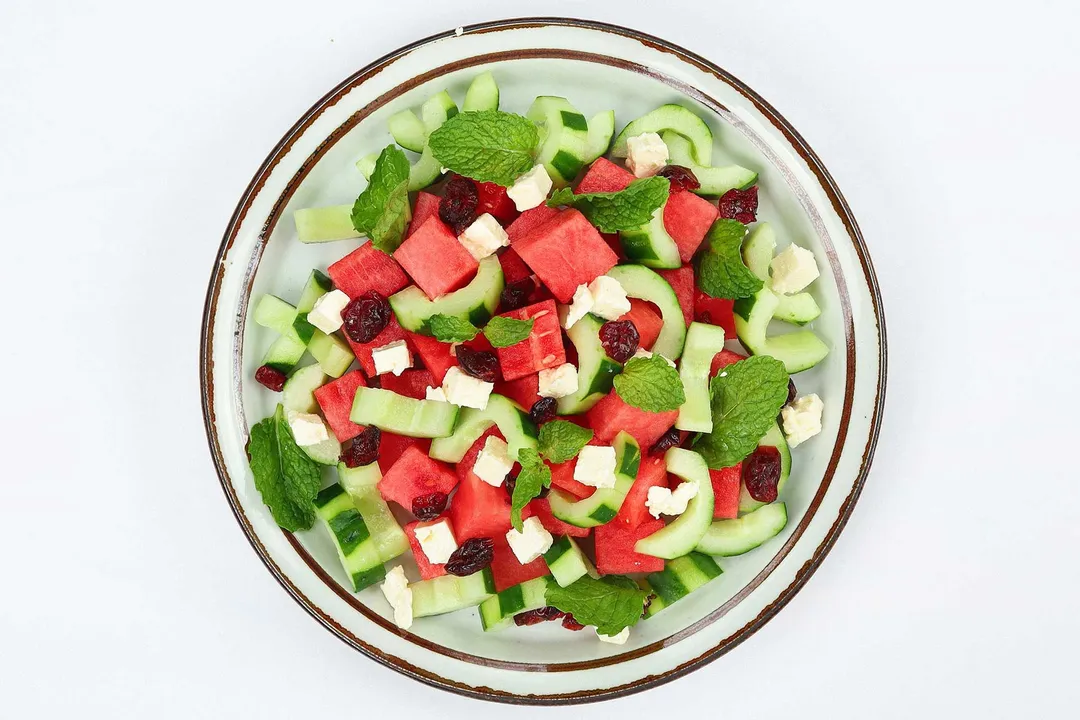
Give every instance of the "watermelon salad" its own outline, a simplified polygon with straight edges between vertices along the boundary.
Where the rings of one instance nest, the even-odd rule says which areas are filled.
[[[791,243],[777,253],[778,238],[769,223],[758,220],[758,174],[742,166],[713,164],[714,133],[696,112],[680,105],[665,105],[627,124],[617,135],[612,110],[587,118],[563,97],[538,97],[524,115],[499,110],[499,88],[487,72],[473,80],[460,109],[447,91],[388,119],[393,144],[357,162],[359,195],[353,204],[299,210],[294,215],[300,243],[342,242],[340,260],[313,271],[294,303],[267,294],[254,303],[253,321],[277,333],[253,377],[280,398],[275,413],[252,427],[248,451],[255,484],[279,525],[288,531],[328,532],[352,590],[387,605],[403,630],[424,617],[477,608],[484,632],[554,620],[575,631],[590,626],[603,642],[625,643],[631,629],[721,575],[721,559],[750,552],[783,531],[788,519],[783,494],[796,447],[821,431],[822,403],[816,394],[800,394],[790,376],[823,362],[829,347],[807,326],[822,312],[808,289],[820,275],[813,252]]]

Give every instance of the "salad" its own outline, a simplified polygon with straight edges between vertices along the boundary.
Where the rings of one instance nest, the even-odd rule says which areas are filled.
[[[796,447],[821,431],[822,403],[816,394],[800,395],[790,376],[824,361],[829,348],[806,325],[822,312],[807,288],[820,276],[813,252],[790,243],[778,254],[776,232],[758,217],[757,173],[741,166],[713,166],[714,135],[702,117],[681,105],[663,105],[616,131],[613,110],[586,119],[565,97],[537,97],[524,115],[499,110],[499,88],[486,72],[472,81],[460,110],[447,91],[388,119],[394,143],[356,163],[367,183],[352,204],[298,210],[294,215],[300,243],[343,242],[342,258],[313,272],[293,303],[268,294],[254,304],[253,321],[277,333],[254,378],[281,398],[274,413],[252,427],[247,451],[256,486],[278,524],[288,531],[328,532],[353,592],[371,588],[370,603],[386,602],[403,630],[430,616],[478,607],[483,631],[556,620],[571,631],[591,627],[602,642],[625,643],[631,629],[722,574],[716,559],[747,553],[781,532],[788,520],[782,495]],[[779,333],[777,320],[801,328]]]

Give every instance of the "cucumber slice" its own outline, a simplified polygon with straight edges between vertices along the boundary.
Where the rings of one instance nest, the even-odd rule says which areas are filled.
[[[413,399],[384,389],[365,387],[358,387],[349,418],[356,424],[376,426],[381,430],[411,437],[428,438],[446,437],[452,434],[460,408],[447,402]]]
[[[759,446],[767,446],[776,447],[780,453],[781,461],[781,474],[778,483],[778,493],[782,491],[790,475],[791,467],[791,458],[790,449],[785,437],[778,424],[774,424],[759,442]],[[753,499],[749,494],[744,484],[740,491],[739,509],[740,513],[750,513],[762,507],[766,504]]]
[[[592,314],[587,314],[577,322],[566,333],[576,349],[578,358],[578,388],[576,393],[557,399],[557,412],[561,415],[570,415],[583,413],[590,409],[601,399],[608,394],[613,386],[613,379],[622,369],[622,364],[611,358],[604,349],[599,337],[599,331],[605,321]]]
[[[373,539],[382,562],[387,562],[400,556],[409,550],[408,538],[379,492],[376,485],[383,475],[377,463],[350,469],[343,462],[337,465],[339,482],[349,495],[364,521]]]
[[[439,179],[442,174],[442,166],[435,158],[429,147],[425,146],[420,158],[410,169],[409,184],[409,192],[416,192],[429,186]]]
[[[683,136],[671,131],[666,131],[661,136],[669,151],[669,163],[686,167],[692,171],[700,183],[700,187],[694,191],[696,194],[716,196],[722,195],[732,189],[745,189],[755,184],[758,179],[758,173],[738,165],[711,167],[699,164],[694,160],[691,143]]]
[[[697,546],[698,552],[724,557],[741,555],[754,549],[781,532],[787,524],[786,503],[777,502],[765,505],[737,519],[720,520],[713,522]]]
[[[382,580],[385,576],[385,570],[373,539],[362,517],[349,496],[340,484],[335,483],[319,493],[314,501],[317,514],[329,532],[337,550],[343,566],[350,579],[353,591],[357,592]]]
[[[273,330],[282,336],[301,341],[294,327],[294,322],[297,315],[297,308],[275,296],[267,294],[262,296],[256,304],[253,315],[253,320],[258,324],[269,329]]]
[[[692,146],[692,153],[696,163],[702,166],[711,166],[713,146],[713,135],[711,129],[698,115],[681,105],[666,104],[629,123],[616,138],[612,152],[614,157],[627,157],[627,139],[647,132],[662,133],[668,130],[673,131],[687,138]]]
[[[379,153],[371,153],[360,158],[356,164],[357,169],[361,172],[364,178],[369,181],[374,171]],[[350,214],[351,212],[351,205],[350,207]]]
[[[490,632],[505,629],[511,625],[516,614],[546,607],[546,593],[548,585],[548,577],[533,579],[506,589],[483,601],[479,606],[479,610],[483,631]]]
[[[651,220],[639,228],[619,232],[622,250],[629,260],[653,268],[672,269],[681,267],[682,262],[677,244],[667,231],[663,219],[665,204],[654,212]]]
[[[779,305],[779,297],[767,287],[763,287],[754,296],[736,301],[734,305],[734,319],[738,338],[747,349],[754,354],[771,356],[784,363],[787,370],[792,374],[812,368],[828,355],[829,349],[813,332],[807,330],[767,337],[768,325]]]
[[[776,245],[775,233],[769,223],[763,222],[756,225],[747,238],[742,249],[743,260],[747,267],[771,289],[770,264],[775,253]],[[786,295],[776,294],[778,302],[772,318],[793,324],[804,325],[820,316],[821,310],[813,296],[805,291],[794,295]]]
[[[354,356],[349,346],[335,335],[328,335],[316,329],[313,334],[307,348],[311,355],[315,358],[323,372],[333,378],[341,377],[348,369],[354,360]]]
[[[457,317],[467,320],[477,327],[483,326],[495,314],[504,286],[504,279],[501,265],[497,256],[493,255],[480,261],[477,274],[467,286],[432,301],[416,286],[411,286],[391,296],[389,301],[401,326],[408,330],[426,335],[432,335],[428,322],[431,315],[440,314]]]
[[[318,270],[313,270],[308,279],[297,305],[297,312],[305,314],[310,312],[314,307],[316,301],[332,289],[332,281],[327,275]]]
[[[595,490],[588,498],[577,500],[562,491],[553,489],[548,496],[553,515],[562,521],[578,527],[593,527],[607,523],[616,517],[638,473],[641,457],[640,449],[633,437],[624,431],[617,435],[612,444],[616,453],[616,482],[614,487]]]
[[[294,220],[296,227],[299,241],[303,243],[318,243],[362,237],[353,225],[351,216],[353,204],[301,209],[294,212]]]
[[[310,365],[296,370],[287,380],[283,388],[282,401],[285,409],[303,413],[314,413],[318,411],[318,405],[313,395],[313,391],[325,384],[329,377],[321,370],[320,365]]]
[[[658,274],[641,265],[620,265],[609,271],[608,275],[619,281],[629,297],[645,300],[653,303],[660,309],[663,321],[663,326],[659,335],[651,350],[673,361],[678,359],[683,351],[686,333],[685,317],[676,295],[668,282]]]
[[[687,481],[698,483],[699,489],[697,495],[691,499],[685,512],[664,528],[638,541],[635,546],[636,552],[666,559],[673,559],[692,552],[712,522],[714,507],[714,494],[707,466],[703,458],[697,453],[679,448],[671,448],[665,455],[667,470]]]
[[[535,449],[537,445],[538,430],[529,418],[528,412],[503,395],[491,394],[486,409],[462,408],[452,435],[434,440],[431,445],[429,455],[438,460],[455,463],[460,461],[480,436],[493,425],[497,426],[507,441],[509,458],[517,458],[520,450],[527,447]]]
[[[692,552],[686,555],[666,562],[663,571],[649,574],[646,578],[646,584],[655,595],[652,599],[646,612],[646,617],[651,617],[722,574],[722,569],[707,555],[700,552]]]
[[[490,71],[486,71],[474,78],[466,92],[462,108],[463,112],[491,110],[498,110],[500,97],[499,87]]]
[[[285,374],[290,373],[303,356],[307,348],[299,339],[282,336],[276,339],[268,350],[261,363]]]
[[[568,184],[574,180],[584,165],[589,154],[589,129],[587,119],[563,97],[541,96],[536,98],[526,114],[527,118],[537,124],[540,131],[540,147],[536,157],[536,162],[544,165],[555,186],[560,187]]]
[[[408,150],[418,153],[423,152],[427,139],[427,131],[423,123],[412,110],[403,110],[391,116],[387,121],[389,131],[398,145]]]
[[[446,575],[411,584],[414,617],[424,617],[441,614],[476,606],[495,595],[495,586],[490,567],[466,577]]]
[[[421,107],[421,117],[428,136],[448,120],[458,114],[457,105],[445,89],[425,101]]]
[[[675,425],[676,429],[694,432],[711,433],[713,428],[709,383],[712,361],[715,356],[724,349],[725,335],[723,328],[698,322],[691,322],[686,335],[685,348],[679,368],[680,377],[684,387],[686,400],[679,410],[679,415]]]
[[[820,316],[821,310],[813,296],[806,292],[802,292],[792,295],[777,295],[778,303],[773,315],[774,319],[797,325],[805,325]]]
[[[615,114],[614,110],[608,110],[597,114],[588,121],[587,153],[584,159],[585,164],[591,163],[607,152],[614,136]]]
[[[554,540],[550,549],[544,554],[544,558],[555,582],[562,587],[566,587],[590,572],[590,563],[574,539],[568,536],[560,536]]]
[[[301,449],[314,461],[319,464],[329,466],[336,465],[340,460],[342,451],[340,441],[329,431],[327,439],[315,445],[309,446],[301,446]]]

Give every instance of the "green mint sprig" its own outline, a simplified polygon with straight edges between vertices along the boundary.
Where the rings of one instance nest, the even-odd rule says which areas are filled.
[[[502,316],[494,316],[483,329],[485,336],[493,347],[500,348],[512,346],[528,338],[532,331],[534,323],[533,319],[525,320],[519,320]]]
[[[547,203],[549,207],[568,206],[576,208],[602,233],[611,233],[638,228],[649,222],[655,211],[661,207],[668,198],[670,184],[666,177],[656,176],[632,181],[623,191],[576,194],[569,188],[561,188],[554,193]]]
[[[697,279],[699,287],[711,297],[734,299],[749,297],[762,288],[764,282],[747,268],[742,258],[741,249],[746,233],[746,226],[734,219],[719,219],[713,225],[706,236],[702,251],[697,264]]]
[[[562,420],[553,420],[542,425],[539,434],[539,452],[548,460],[554,463],[560,463],[568,461],[578,455],[581,450],[593,437],[593,431],[568,421]]]
[[[647,357],[634,357],[627,362],[620,374],[615,376],[614,381],[615,390],[625,403],[649,412],[663,412],[678,409],[685,401],[684,387],[676,369],[670,366],[664,358],[658,355]]]
[[[429,136],[429,148],[441,165],[458,174],[483,182],[492,182],[505,186],[511,185],[518,177],[534,166],[534,154],[539,142],[539,134],[535,125],[525,117],[496,110],[460,113],[449,119]]]
[[[453,343],[458,342],[465,342],[473,339],[480,331],[470,322],[463,318],[441,314],[437,314],[430,317],[428,322],[433,336],[441,342]]]
[[[562,611],[571,614],[580,624],[596,626],[596,632],[609,636],[616,635],[626,628],[635,625],[641,618],[647,593],[639,588],[633,580],[619,575],[608,575],[598,580],[586,575],[566,587],[560,587],[552,582],[547,589],[546,602]]]
[[[279,404],[274,415],[259,422],[252,427],[247,448],[249,463],[254,476],[255,485],[279,526],[291,532],[310,528],[316,519],[313,503],[321,484],[321,473],[319,467],[296,443],[284,414],[283,406]]]
[[[370,238],[373,245],[384,252],[391,253],[400,245],[411,214],[408,192],[410,165],[403,151],[395,145],[389,145],[381,152],[377,160],[367,188],[360,194],[354,204],[351,217],[355,229]]]
[[[551,470],[543,461],[535,449],[525,448],[518,452],[518,461],[521,466],[521,471],[518,475],[512,495],[511,518],[513,527],[521,533],[523,526],[521,512],[530,501],[539,496],[542,488],[551,487]]]

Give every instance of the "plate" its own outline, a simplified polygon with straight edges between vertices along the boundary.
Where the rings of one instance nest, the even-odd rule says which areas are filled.
[[[432,36],[379,59],[329,92],[286,134],[256,173],[230,221],[214,265],[205,308],[200,359],[204,414],[211,452],[227,500],[260,559],[299,604],[332,633],[367,656],[423,682],[472,697],[516,703],[551,704],[593,701],[639,691],[681,676],[729,652],[777,613],[809,578],[831,548],[856,503],[871,462],[883,408],[886,356],[882,308],[873,269],[856,221],[834,181],[801,136],[755,92],[711,62],[663,40],[620,27],[577,20],[541,18],[501,21]],[[572,635],[555,624],[483,634],[475,610],[417,621],[409,632],[397,629],[378,587],[351,594],[334,551],[320,527],[295,535],[278,529],[255,489],[244,451],[249,426],[271,413],[274,399],[253,381],[253,374],[272,335],[248,321],[252,298],[268,292],[297,297],[312,267],[324,268],[356,245],[358,240],[307,246],[297,242],[292,216],[295,209],[352,202],[364,184],[355,160],[390,143],[385,119],[445,88],[460,100],[470,79],[485,68],[493,71],[502,90],[502,108],[523,112],[536,94],[564,94],[587,116],[614,107],[619,126],[665,102],[687,103],[710,121],[717,135],[717,164],[738,163],[760,171],[760,216],[775,224],[781,244],[790,240],[814,250],[824,270],[813,291],[824,312],[812,327],[832,350],[821,365],[794,378],[801,392],[818,392],[825,404],[823,434],[795,450],[794,470],[783,494],[791,517],[785,531],[752,553],[722,561],[724,576],[636,628],[625,646],[598,643],[587,631]]]

